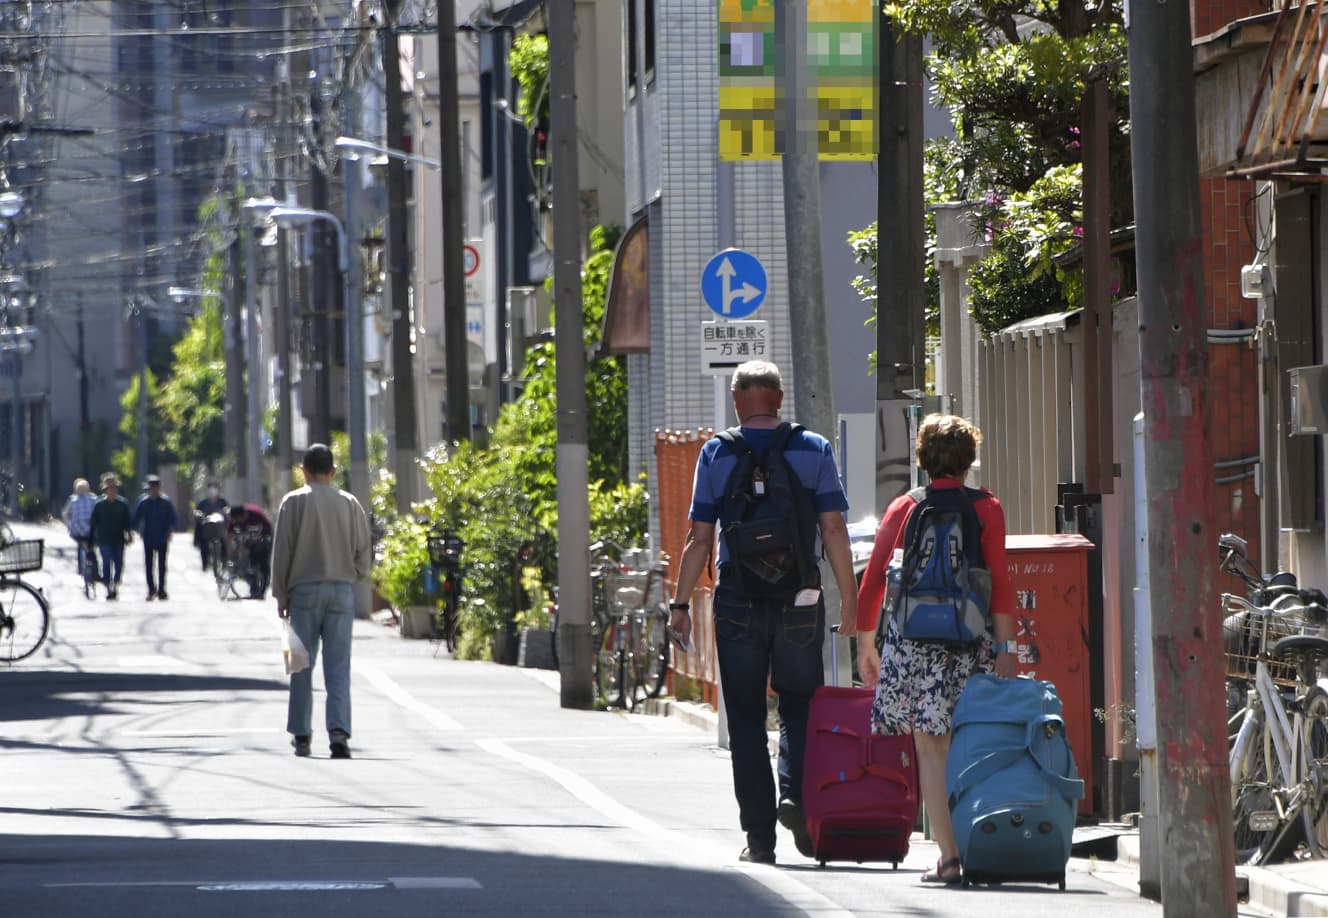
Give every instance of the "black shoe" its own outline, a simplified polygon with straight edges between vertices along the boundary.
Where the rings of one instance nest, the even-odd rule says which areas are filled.
[[[331,758],[336,759],[348,759],[352,758],[348,743],[349,735],[345,732],[341,730],[335,730],[331,732],[330,747]]]
[[[156,593],[149,591],[146,597],[146,601],[153,601],[156,597]]]
[[[158,601],[166,601],[168,597],[164,590],[161,590],[156,593]]]
[[[779,823],[792,833],[796,849],[804,856],[809,858],[814,856],[814,848],[810,834],[807,828],[802,808],[799,802],[786,798],[778,804],[777,815]]]
[[[291,741],[294,751],[295,756],[300,757],[309,757],[311,754],[311,737],[307,736],[294,736]]]
[[[762,864],[772,866],[776,865],[776,858],[774,849],[756,848],[749,846],[743,849],[739,856],[739,862]]]
[[[107,597],[110,600],[114,600],[118,599],[118,593],[117,589],[113,588],[108,588]]]

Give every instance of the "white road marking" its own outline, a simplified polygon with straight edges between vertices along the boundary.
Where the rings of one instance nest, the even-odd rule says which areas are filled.
[[[421,716],[437,729],[444,731],[459,731],[464,729],[461,724],[446,714],[421,702],[404,689],[385,673],[370,664],[356,663],[352,671],[367,679],[381,692],[394,702],[403,708]]]
[[[192,887],[202,891],[217,892],[328,891],[354,891],[377,890],[391,887],[400,890],[441,889],[483,889],[482,883],[471,877],[409,877],[363,880],[180,880],[81,882],[51,883],[43,884],[43,888],[133,888]]]
[[[535,756],[515,750],[504,741],[482,739],[475,741],[482,749],[515,762],[553,780],[578,799],[610,820],[665,844],[674,858],[681,852],[696,862],[711,868],[716,864],[731,863],[735,855],[712,844],[701,842],[664,827],[645,816],[618,802],[576,773]],[[731,869],[740,870],[791,905],[816,918],[854,918],[854,914],[777,868],[758,865],[735,866]]]
[[[402,877],[400,878],[389,878],[389,882],[397,889],[479,889],[483,888],[482,884],[473,878],[467,877]]]

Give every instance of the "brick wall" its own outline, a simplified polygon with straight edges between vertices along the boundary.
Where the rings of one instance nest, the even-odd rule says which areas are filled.
[[[1218,329],[1243,329],[1255,326],[1257,303],[1240,295],[1240,269],[1255,259],[1255,245],[1252,237],[1253,187],[1249,182],[1223,179],[1205,179],[1201,181],[1201,223],[1204,233],[1205,287],[1210,307],[1208,327]],[[1215,458],[1218,463],[1231,462],[1259,455],[1258,364],[1251,342],[1210,344],[1209,393]],[[1259,540],[1260,512],[1252,475],[1255,465],[1245,464],[1215,470],[1218,532],[1234,532],[1246,538],[1255,554]]]

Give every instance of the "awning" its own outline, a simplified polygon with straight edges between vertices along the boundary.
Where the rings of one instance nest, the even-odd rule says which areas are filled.
[[[642,216],[624,235],[617,246],[610,278],[599,350],[601,354],[617,355],[650,352],[649,236],[646,216]]]

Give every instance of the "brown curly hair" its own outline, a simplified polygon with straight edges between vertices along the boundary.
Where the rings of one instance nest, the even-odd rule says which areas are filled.
[[[932,477],[962,477],[976,460],[977,449],[983,440],[979,429],[963,417],[944,414],[930,414],[923,418],[919,428],[915,452],[919,465]]]

